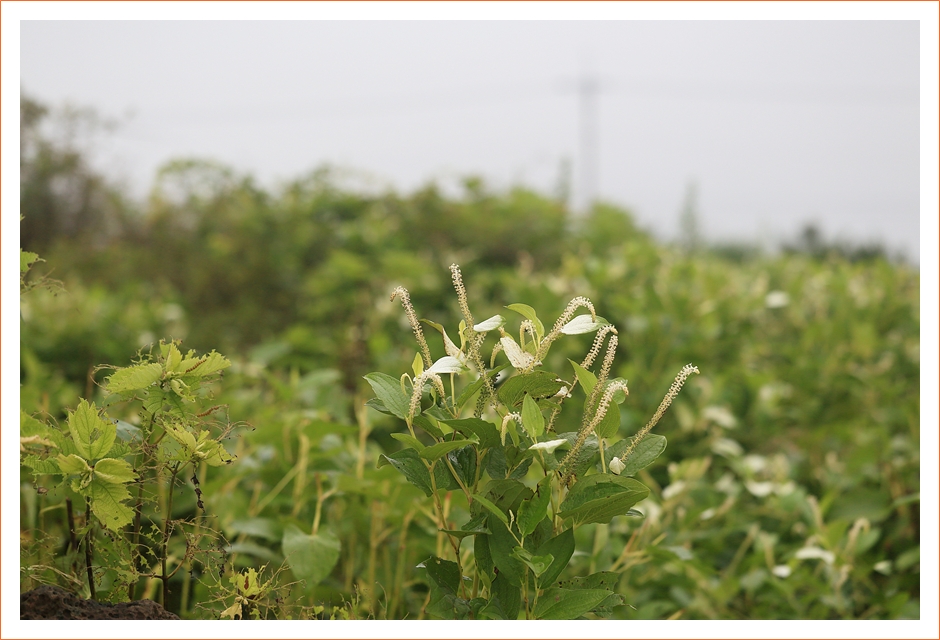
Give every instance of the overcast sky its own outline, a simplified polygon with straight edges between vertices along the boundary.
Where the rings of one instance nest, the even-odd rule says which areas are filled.
[[[919,255],[919,24],[913,21],[256,21],[26,21],[21,24],[21,89],[52,106],[68,101],[121,119],[121,128],[98,142],[96,162],[142,197],[151,186],[158,166],[175,157],[216,159],[273,186],[327,163],[357,171],[377,184],[408,192],[434,179],[450,185],[464,175],[481,174],[497,189],[520,183],[551,195],[568,180],[576,207],[592,194],[632,210],[640,224],[664,238],[676,238],[680,211],[690,185],[695,185],[700,228],[708,239],[758,241],[771,248],[809,222],[817,223],[828,236],[863,242],[876,239],[916,260]],[[585,117],[579,80],[596,81],[596,109]]]

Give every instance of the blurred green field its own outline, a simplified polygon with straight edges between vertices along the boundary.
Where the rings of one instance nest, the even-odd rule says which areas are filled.
[[[45,259],[30,271],[61,280],[61,291],[38,287],[21,296],[21,406],[28,415],[59,424],[82,396],[105,404],[98,364],[125,366],[163,337],[201,353],[216,349],[234,362],[213,391],[235,436],[225,443],[238,462],[205,470],[201,484],[207,525],[222,534],[210,565],[173,579],[167,608],[193,618],[217,618],[233,602],[219,596],[209,566],[225,575],[254,567],[271,581],[258,616],[421,619],[429,593],[426,574],[415,567],[437,551],[437,527],[424,495],[389,466],[375,467],[380,454],[398,451],[403,422],[363,407],[372,394],[362,375],[379,370],[395,377],[410,370],[417,348],[400,305],[388,299],[395,286],[406,286],[419,316],[452,327],[460,320],[447,266],[460,263],[476,316],[486,318],[522,301],[553,320],[573,296],[586,295],[621,334],[613,375],[629,379],[630,395],[621,408],[620,437],[633,435],[655,410],[678,370],[689,361],[700,368],[656,429],[670,443],[660,459],[637,477],[653,490],[638,507],[646,516],[578,528],[577,551],[562,579],[610,569],[621,573],[617,589],[627,603],[612,614],[627,619],[919,619],[919,569],[919,273],[875,255],[853,260],[842,251],[767,255],[661,245],[636,228],[628,212],[603,204],[578,218],[556,200],[521,189],[497,193],[470,179],[461,194],[446,195],[432,185],[413,194],[373,193],[344,185],[343,176],[323,170],[272,191],[211,162],[179,162],[166,166],[146,204],[132,205],[115,188],[91,185],[82,222],[53,197],[56,169],[39,154],[27,163],[22,245]],[[83,593],[82,573],[63,550],[68,539],[64,503],[71,490],[23,470],[21,498],[21,591],[54,582]],[[317,583],[285,561],[285,545],[316,521],[339,542],[338,560]],[[559,371],[590,348],[590,335],[561,342],[545,366]],[[191,518],[197,503],[191,482],[180,478],[173,503],[174,517]],[[108,591],[114,577],[101,557],[99,597],[121,599],[127,592]],[[117,402],[107,408],[111,417],[139,425],[140,415]],[[457,491],[447,498],[456,523],[466,518],[466,505]],[[141,582],[136,597],[160,597],[154,580]],[[171,557],[185,557],[184,540],[175,537]],[[430,340],[435,359],[445,354],[439,340]]]

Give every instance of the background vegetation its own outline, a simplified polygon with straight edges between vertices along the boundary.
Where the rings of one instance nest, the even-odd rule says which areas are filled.
[[[233,362],[213,392],[236,436],[225,443],[238,462],[210,470],[201,485],[207,525],[220,533],[219,575],[255,568],[263,578],[254,615],[276,617],[420,618],[429,595],[428,576],[414,567],[435,553],[436,524],[423,495],[388,466],[375,468],[380,454],[399,450],[400,422],[362,406],[372,394],[362,376],[370,371],[407,372],[417,350],[400,306],[388,300],[395,286],[405,285],[420,316],[454,327],[460,316],[450,285],[449,264],[460,263],[473,307],[481,318],[503,312],[503,305],[522,301],[553,318],[574,295],[586,295],[621,332],[614,375],[629,379],[630,396],[621,407],[621,436],[633,434],[651,416],[679,368],[692,361],[700,368],[656,430],[670,440],[666,452],[638,477],[653,491],[638,507],[647,517],[583,527],[566,578],[606,569],[620,572],[621,618],[919,618],[919,274],[876,249],[829,245],[808,233],[779,255],[767,256],[748,248],[710,248],[694,241],[666,247],[636,228],[628,211],[602,204],[575,218],[565,204],[521,188],[498,193],[470,178],[456,197],[430,186],[411,194],[371,193],[344,187],[343,176],[324,168],[273,190],[214,162],[174,161],[162,168],[145,203],[136,203],[92,168],[71,137],[51,134],[49,109],[28,99],[22,103],[21,245],[45,259],[30,271],[61,280],[62,290],[37,287],[21,298],[21,403],[24,411],[42,420],[62,422],[81,396],[103,404],[101,363],[124,367],[161,338],[182,339],[184,349],[221,352]],[[47,581],[88,593],[67,554],[69,533],[63,505],[71,490],[22,472],[22,591]],[[170,584],[167,608],[191,617],[218,617],[233,604],[234,591],[220,592],[209,575],[180,573]],[[335,564],[325,568],[285,562],[286,550],[317,526],[339,541]],[[592,336],[565,340],[550,356],[556,369],[587,351]],[[182,518],[197,509],[193,484],[179,478],[173,513]],[[97,597],[126,598],[103,570]],[[163,597],[155,581],[143,581],[134,597]],[[134,425],[140,417],[116,404],[109,415]],[[72,112],[71,127],[95,125],[92,115]]]

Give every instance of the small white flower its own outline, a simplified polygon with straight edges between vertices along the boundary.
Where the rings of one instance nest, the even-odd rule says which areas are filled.
[[[787,306],[790,300],[788,295],[785,291],[775,290],[768,293],[765,299],[765,306],[770,309],[781,308]]]
[[[785,579],[791,575],[792,569],[787,565],[778,565],[773,568],[772,573],[777,577]]]
[[[760,482],[747,480],[744,485],[751,494],[757,497],[765,497],[773,493],[775,487],[774,483],[768,481],[766,482]]]
[[[821,559],[828,564],[832,564],[835,559],[835,555],[830,551],[828,551],[816,546],[808,546],[800,549],[795,553],[795,558],[802,560],[807,559]]]
[[[528,449],[537,450],[541,450],[550,453],[554,452],[559,446],[568,442],[566,439],[558,439],[534,444]]]
[[[625,468],[625,465],[618,457],[614,457],[610,462],[608,466],[611,472],[616,475],[620,475]]]

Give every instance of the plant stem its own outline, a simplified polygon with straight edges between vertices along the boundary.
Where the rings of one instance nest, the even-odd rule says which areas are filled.
[[[90,502],[86,497],[86,509],[85,516],[86,520],[85,551],[86,569],[90,592],[90,599],[97,600],[92,563],[93,557],[92,538],[93,538]]]
[[[172,469],[168,493],[163,535],[161,555],[161,578],[163,583],[162,600],[163,607],[168,607],[169,585],[170,576],[167,572],[168,543],[171,532],[171,528],[173,492],[176,476],[178,472],[180,464],[178,462]]]

